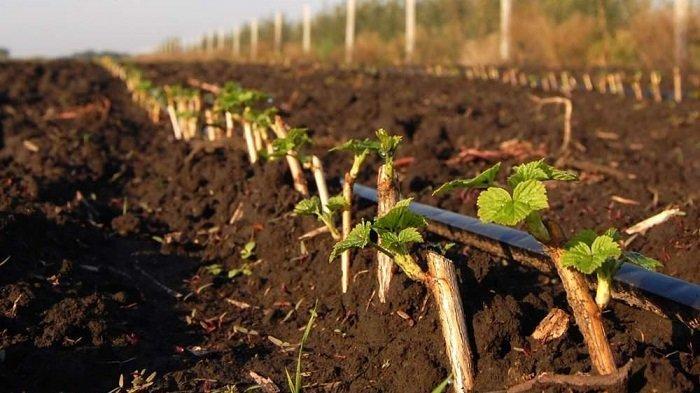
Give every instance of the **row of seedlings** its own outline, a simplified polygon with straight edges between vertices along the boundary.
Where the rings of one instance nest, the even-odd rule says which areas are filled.
[[[214,113],[225,118],[226,137],[235,137],[235,123],[240,125],[251,163],[259,162],[260,157],[267,159],[286,158],[297,191],[305,198],[294,207],[296,215],[314,215],[323,225],[323,232],[328,232],[336,242],[329,256],[331,261],[341,256],[341,291],[348,292],[352,249],[371,247],[377,250],[377,274],[379,300],[385,302],[395,265],[411,279],[426,285],[435,297],[452,373],[454,391],[463,392],[473,389],[474,368],[467,327],[453,263],[438,253],[432,251],[427,254],[428,271],[424,271],[416,261],[412,245],[424,242],[420,230],[426,226],[426,219],[410,210],[411,199],[399,200],[396,184],[397,180],[393,165],[394,156],[402,138],[379,129],[375,139],[349,140],[334,149],[353,153],[352,165],[345,174],[342,194],[329,197],[321,161],[317,156],[305,154],[305,149],[311,142],[306,129],[288,127],[272,108],[258,109],[267,100],[267,96],[231,83],[218,90],[214,102]],[[593,369],[600,375],[614,375],[621,372],[617,367],[604,330],[601,313],[610,300],[612,278],[624,261],[652,270],[660,267],[660,262],[631,251],[624,251],[618,231],[612,228],[600,234],[586,228],[567,241],[556,223],[543,220],[541,212],[549,207],[545,181],[577,181],[577,174],[550,166],[543,159],[513,167],[505,186],[496,185],[500,163],[472,178],[450,181],[436,190],[435,195],[458,188],[476,188],[482,190],[477,201],[479,219],[507,226],[522,226],[544,245],[560,278],[578,326],[588,347]],[[377,171],[378,207],[376,218],[352,225],[352,186],[369,154],[377,154],[383,161]],[[303,168],[311,170],[319,196],[310,196]],[[591,296],[585,275],[594,275],[597,280],[596,297]],[[342,216],[341,231],[336,224],[336,216],[339,212]],[[207,139],[217,138],[207,131]],[[277,137],[271,140],[268,130]],[[213,118],[208,122],[207,127],[214,123]]]

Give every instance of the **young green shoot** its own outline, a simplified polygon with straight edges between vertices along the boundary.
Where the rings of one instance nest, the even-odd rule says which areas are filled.
[[[508,226],[516,226],[525,221],[528,231],[539,240],[546,243],[550,241],[550,235],[542,221],[540,211],[549,208],[548,199],[544,182],[549,180],[568,181],[577,180],[577,175],[569,171],[560,170],[549,165],[542,159],[513,167],[512,174],[507,178],[508,187],[494,186],[496,177],[500,169],[500,162],[471,179],[455,180],[444,184],[435,191],[434,195],[458,188],[477,188],[486,190],[481,192],[477,200],[478,216],[482,221],[495,223]]]
[[[294,208],[294,213],[299,216],[316,216],[317,219],[327,227],[333,239],[337,241],[341,239],[341,235],[334,222],[334,215],[337,211],[341,211],[345,206],[345,201],[343,197],[339,195],[330,198],[326,209],[323,208],[320,198],[315,196],[300,201]]]
[[[607,340],[600,313],[591,310],[597,308],[584,279],[580,272],[565,265],[563,258],[564,250],[557,247],[560,235],[558,228],[554,234],[554,239],[543,222],[540,212],[550,207],[544,182],[553,180],[564,181],[577,180],[577,175],[572,172],[557,169],[545,163],[543,159],[514,167],[507,181],[507,186],[495,186],[496,175],[500,168],[498,164],[477,176],[460,182],[450,182],[437,190],[453,189],[464,185],[468,188],[486,188],[477,198],[478,216],[483,221],[509,226],[517,226],[524,223],[527,229],[534,237],[545,245],[545,249],[551,258],[562,282],[577,323],[587,345],[593,366],[597,372],[603,375],[613,373],[617,370],[610,346]],[[607,240],[600,240],[595,246],[601,253],[595,260],[603,258],[600,263],[606,260],[608,255],[613,255],[614,249]]]
[[[368,247],[373,247],[390,258],[413,280],[427,283],[429,277],[416,262],[410,253],[410,246],[415,243],[423,243],[423,238],[419,230],[427,225],[425,218],[413,212],[409,209],[411,198],[398,201],[394,207],[384,215],[369,222],[364,221],[356,225],[345,239],[336,243],[328,259],[332,261],[344,251],[356,248],[361,249]]]
[[[300,128],[296,128],[288,129],[279,116],[276,116],[272,128],[279,137],[272,142],[272,148],[268,155],[269,160],[284,157],[286,158],[294,184],[295,189],[307,198],[309,194],[307,183],[303,173],[301,161],[305,159],[300,153],[303,147],[311,143],[311,139],[309,137],[306,129]]]
[[[587,275],[595,274],[597,281],[595,301],[601,310],[606,308],[611,298],[611,288],[613,278],[625,262],[636,265],[648,270],[655,270],[662,266],[661,262],[632,251],[623,251],[619,244],[619,234],[616,229],[611,228],[601,235],[590,229],[583,230],[570,239],[562,256],[562,262],[564,266],[571,267]]]
[[[286,367],[285,370],[289,392],[292,393],[300,393],[302,389],[302,359],[304,346],[308,340],[316,317],[317,319],[316,304],[310,312],[310,317],[305,329],[299,345],[299,349],[295,371],[295,374],[293,379]]]
[[[247,242],[241,250],[240,253],[241,258],[245,260],[249,260],[255,256],[255,252],[256,242],[251,240],[252,241]]]
[[[396,177],[394,171],[394,156],[402,138],[399,136],[390,135],[386,130],[381,129],[376,132],[378,147],[378,154],[382,158],[384,163],[380,166],[377,176],[378,217],[382,216],[393,207],[399,197],[395,184]],[[393,264],[392,259],[382,253],[377,252],[377,262],[378,298],[381,302],[385,304],[391,281]]]
[[[346,205],[342,213],[342,231],[343,239],[346,239],[352,228],[352,198],[353,194],[352,190],[361,168],[366,158],[371,151],[379,152],[379,142],[368,139],[361,140],[351,139],[341,145],[331,150],[348,151],[353,154],[353,162],[349,171],[345,173],[342,194],[345,201]],[[349,284],[350,256],[350,250],[345,250],[341,256],[341,284],[342,292],[346,294]]]

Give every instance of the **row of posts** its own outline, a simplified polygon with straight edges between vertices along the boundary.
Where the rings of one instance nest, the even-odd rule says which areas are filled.
[[[690,7],[690,0],[674,0],[674,56],[676,65],[682,68],[686,63],[688,55],[687,46],[688,19]],[[499,51],[501,59],[505,64],[511,60],[511,26],[512,0],[500,0],[500,36]],[[416,0],[405,0],[405,54],[407,62],[411,62],[414,58],[416,34]],[[353,62],[353,55],[355,44],[356,22],[356,0],[346,0],[345,53],[345,61],[349,63]],[[311,51],[311,12],[308,4],[304,4],[302,10],[303,25],[302,36],[302,52],[308,55]],[[282,49],[283,16],[281,12],[276,12],[274,19],[274,53],[281,53]],[[224,41],[224,35],[222,31],[203,38],[203,46],[205,51],[223,49]],[[250,23],[250,60],[256,60],[258,55],[258,22],[255,17]],[[234,55],[240,57],[241,45],[240,41],[241,29],[237,28],[233,33],[232,44]],[[173,51],[176,45],[174,43],[172,48],[166,45],[165,51]]]

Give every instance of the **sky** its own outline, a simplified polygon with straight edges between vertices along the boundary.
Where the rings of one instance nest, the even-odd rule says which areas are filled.
[[[190,40],[217,29],[229,30],[246,24],[253,17],[268,17],[281,10],[287,19],[301,19],[302,4],[309,4],[313,12],[336,4],[341,0],[0,0],[0,48],[8,48],[12,57],[58,57],[90,49],[107,50],[130,53],[141,53],[149,51],[167,37],[179,37]]]

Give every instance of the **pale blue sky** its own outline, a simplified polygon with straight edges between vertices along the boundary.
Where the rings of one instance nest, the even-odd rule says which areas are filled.
[[[230,29],[246,23],[253,17],[271,16],[276,10],[281,10],[288,19],[300,19],[303,4],[308,3],[313,11],[336,4],[339,0],[116,0],[0,0],[0,46],[10,49],[12,57],[43,56],[59,56],[89,49],[129,52],[143,52],[152,48],[169,35],[190,39],[198,37],[207,32],[221,28]]]

